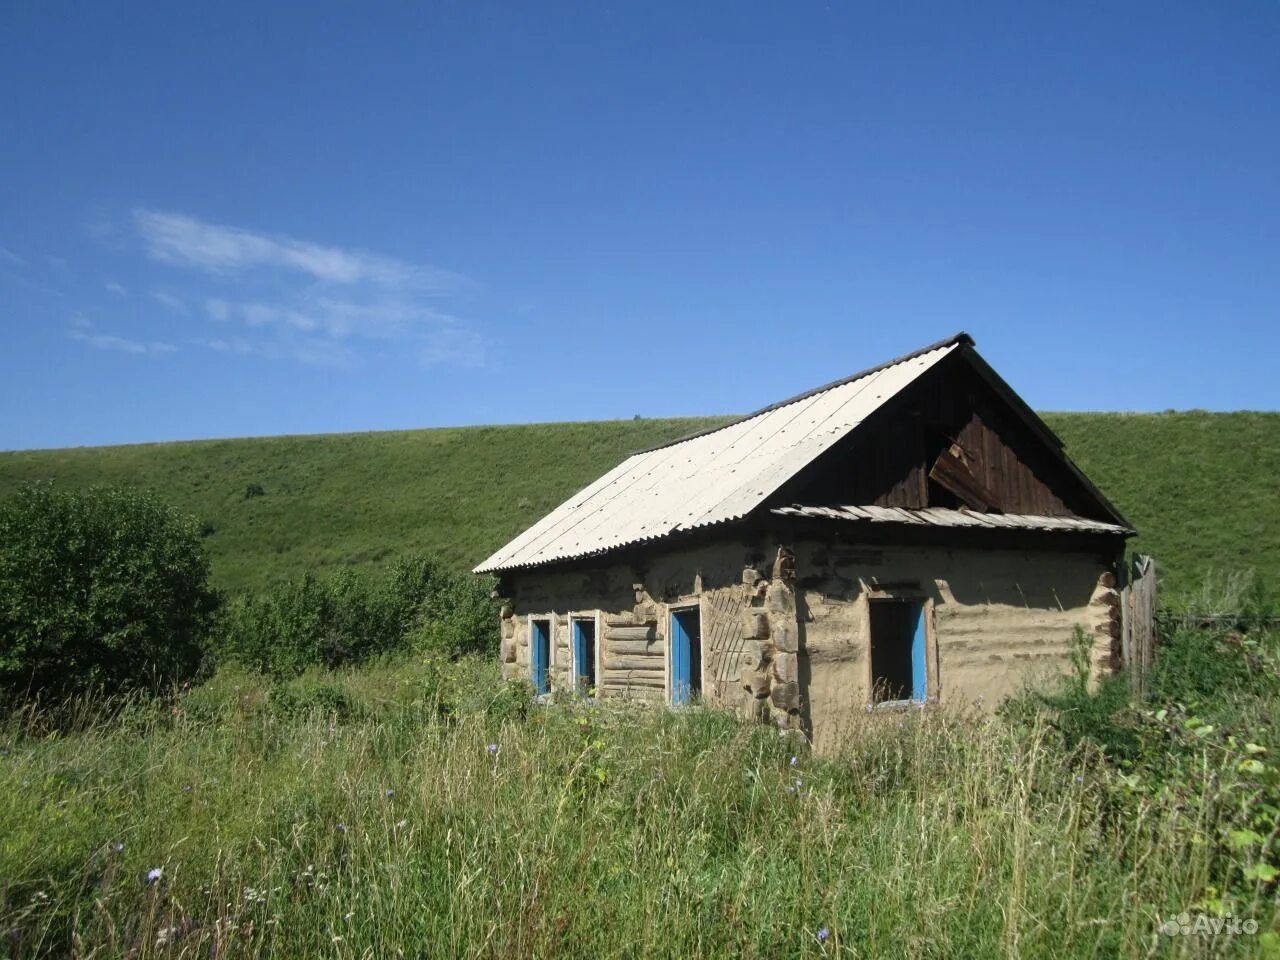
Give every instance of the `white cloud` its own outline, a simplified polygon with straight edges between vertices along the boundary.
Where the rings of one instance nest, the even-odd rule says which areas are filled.
[[[425,343],[420,352],[420,357],[423,362],[429,364],[448,364],[469,367],[478,367],[483,365],[486,359],[487,345],[485,340],[473,330],[446,328],[430,332],[425,339]]]
[[[180,314],[187,314],[189,309],[183,300],[176,296],[163,290],[153,290],[149,293],[152,299],[172,312]]]
[[[167,343],[138,341],[114,335],[96,332],[84,327],[71,330],[69,337],[74,340],[85,343],[97,349],[122,352],[135,355],[158,355],[171,353],[177,350],[175,346]]]
[[[205,301],[205,307],[207,312],[212,319],[221,322],[227,322],[230,318],[230,309],[231,305],[224,300],[216,298],[210,298]]]
[[[29,266],[28,261],[7,248],[0,246],[0,261],[14,267],[25,268]]]
[[[219,298],[206,299],[205,308],[210,317],[219,322],[238,320],[250,326],[269,326],[312,332],[321,332],[336,340],[355,338],[386,341],[412,340],[442,327],[453,327],[461,324],[457,318],[436,309],[402,299],[376,299],[370,302],[301,296],[289,303],[269,303],[254,301],[230,301]]]
[[[104,283],[104,289],[108,292],[120,297],[126,297],[128,294],[128,289],[113,279]]]
[[[350,366],[355,360],[354,354],[344,346],[327,340],[311,338],[280,341],[257,341],[237,336],[195,341],[198,345],[220,353],[257,357],[270,360],[287,359],[314,366],[337,367]]]
[[[178,285],[153,286],[150,296],[176,314],[199,312],[225,328],[213,339],[193,339],[192,344],[217,352],[331,366],[357,363],[370,343],[395,344],[400,353],[430,363],[476,366],[484,363],[486,340],[460,319],[439,308],[441,296],[471,285],[467,278],[440,269],[374,253],[210,223],[181,213],[134,209],[131,224],[148,257],[164,267],[193,267],[206,274]]]
[[[259,233],[241,228],[207,223],[183,214],[142,209],[133,211],[133,220],[150,256],[156,260],[193,266],[216,274],[229,274],[256,268],[274,268],[298,272],[323,282],[345,285],[366,283],[385,288],[410,288],[442,292],[467,284],[465,277],[440,268],[413,264],[395,258],[360,250],[329,246],[284,236]]]

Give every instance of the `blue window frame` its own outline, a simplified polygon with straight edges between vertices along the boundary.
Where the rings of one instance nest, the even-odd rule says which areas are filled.
[[[596,651],[595,618],[573,618],[572,623],[573,659],[574,680],[576,692],[581,696],[588,696],[591,689],[596,686],[596,672],[595,667]]]
[[[550,621],[545,619],[533,619],[531,623],[530,653],[531,679],[536,694],[546,694],[550,691],[549,676],[550,648]]]

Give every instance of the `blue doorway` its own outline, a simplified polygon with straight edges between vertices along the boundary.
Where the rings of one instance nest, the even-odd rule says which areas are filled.
[[[924,604],[920,601],[889,599],[872,599],[870,603],[872,698],[875,703],[915,701],[926,701],[928,687]]]
[[[671,700],[672,704],[685,704],[701,694],[702,682],[700,614],[698,607],[672,610],[670,630]]]
[[[549,692],[550,629],[550,620],[531,620],[531,680],[536,694],[541,695]]]
[[[595,665],[596,653],[595,620],[587,618],[574,618],[572,622],[572,629],[575,690],[579,696],[590,696],[592,690],[596,685],[596,674]]]

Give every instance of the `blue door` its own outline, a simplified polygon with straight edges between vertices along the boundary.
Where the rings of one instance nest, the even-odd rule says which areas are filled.
[[[550,623],[546,620],[533,620],[531,624],[532,631],[531,642],[531,678],[536,694],[545,694],[550,692],[548,670],[550,655]]]
[[[672,611],[670,632],[671,700],[673,704],[687,703],[701,692],[701,671],[700,616],[697,608]]]
[[[593,620],[583,619],[574,619],[573,624],[573,647],[575,687],[579,695],[586,696],[595,684],[595,624]]]
[[[922,603],[913,603],[912,608],[912,639],[911,652],[912,674],[912,700],[923,702],[927,698],[925,627]]]

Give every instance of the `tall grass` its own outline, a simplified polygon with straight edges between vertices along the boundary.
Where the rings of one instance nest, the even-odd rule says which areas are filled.
[[[463,956],[789,957],[793,956],[1028,957],[1195,955],[1257,950],[1262,938],[1170,939],[1156,932],[1163,920],[1204,900],[1224,876],[1216,836],[1231,823],[1230,797],[1242,778],[1234,761],[1205,750],[1197,797],[1136,789],[1094,748],[1068,749],[1045,721],[911,711],[867,717],[843,755],[819,759],[776,732],[703,708],[669,711],[624,703],[530,706],[520,690],[502,686],[492,663],[467,660],[304,676],[283,685],[232,672],[159,705],[132,701],[105,718],[86,708],[77,729],[50,735],[31,713],[9,719],[0,768],[0,956]],[[1275,902],[1257,885],[1233,905],[1274,929]]]

